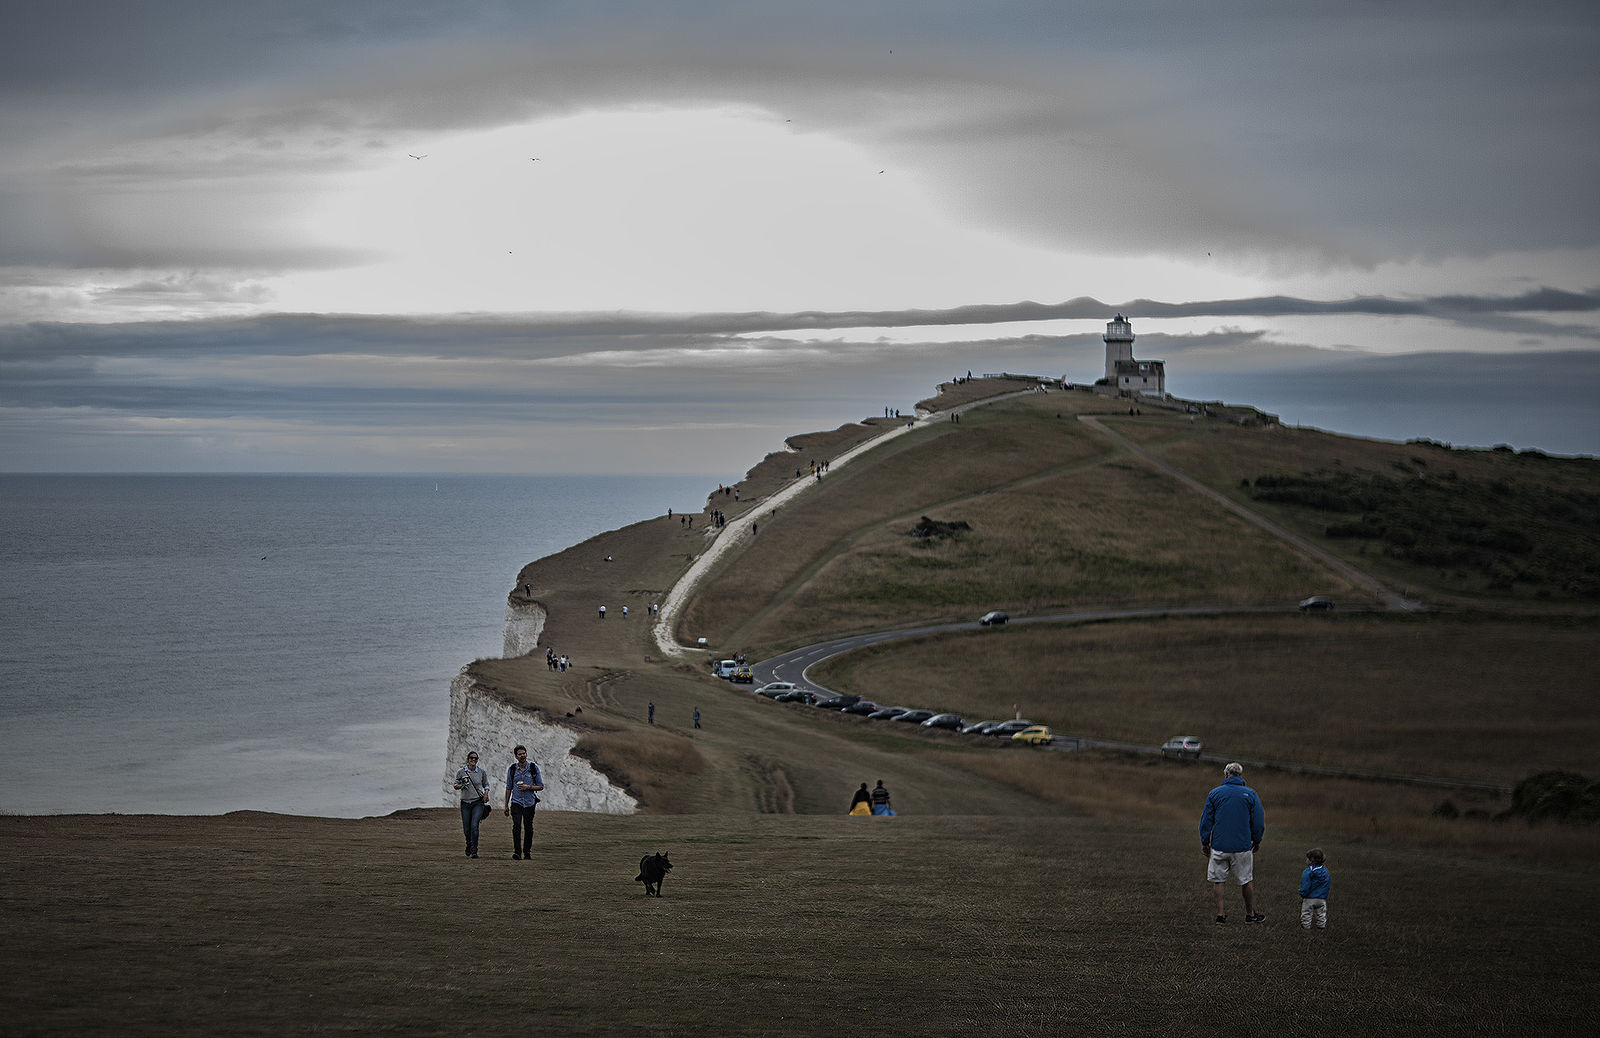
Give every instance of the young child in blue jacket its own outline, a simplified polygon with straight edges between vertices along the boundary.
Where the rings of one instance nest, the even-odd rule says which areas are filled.
[[[1320,929],[1325,929],[1327,924],[1327,899],[1331,889],[1331,877],[1325,865],[1325,854],[1321,848],[1313,848],[1306,853],[1307,866],[1302,874],[1299,893],[1302,900],[1301,915],[1302,928],[1309,929],[1314,925]]]

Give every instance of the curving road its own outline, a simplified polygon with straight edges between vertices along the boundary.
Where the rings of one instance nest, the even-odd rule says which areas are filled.
[[[1426,605],[1395,592],[1377,579],[1182,472],[1105,425],[1095,415],[1080,415],[1078,419],[1118,444],[1129,453],[1271,535],[1379,599],[1388,611],[1426,610]],[[752,665],[756,686],[780,679],[823,694],[834,691],[809,679],[807,671],[813,665],[834,656],[876,644],[979,627],[975,621],[961,621],[849,636],[798,648]],[[676,613],[718,556],[730,548],[747,523],[757,518],[757,509],[730,523],[670,591],[658,615],[654,632],[659,647],[668,654],[682,656],[697,651],[677,644],[670,633]],[[1198,606],[1125,610],[1096,610],[1015,617],[1010,623],[1083,622],[1116,619],[1292,612],[1293,606],[1224,607]],[[1314,774],[1374,779],[1505,792],[1511,788],[1500,785],[1299,764],[1240,760],[1252,766]],[[1159,754],[1160,748],[1058,735],[1054,749],[1070,750],[1089,746]],[[831,463],[841,464],[893,437],[908,431],[913,422],[864,442]],[[791,499],[815,481],[800,479],[762,504],[766,511]],[[918,418],[926,421],[994,401],[990,398]],[[1206,754],[1202,759],[1223,762],[1229,758]]]
[[[914,627],[839,638],[795,649],[752,665],[756,687],[778,679],[821,694],[833,695],[836,691],[809,678],[808,668],[829,658],[864,647],[933,634],[982,629],[976,620]],[[1202,754],[1198,759],[1222,764],[1235,759],[1249,767],[1334,777],[1369,779],[1439,787],[1509,793],[1511,786],[1396,773],[1209,754]],[[1114,619],[1159,618],[1296,612],[1294,606],[1221,607],[1210,607],[1123,610],[1098,610],[1044,614],[1011,618],[1010,625],[1058,622],[1086,622]],[[1161,747],[1056,733],[1051,749],[1062,751],[1096,748],[1160,755]]]

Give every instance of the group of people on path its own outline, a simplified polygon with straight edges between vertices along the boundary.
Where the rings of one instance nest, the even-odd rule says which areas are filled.
[[[536,764],[528,760],[528,750],[520,744],[513,751],[515,759],[508,767],[504,784],[504,813],[512,819],[513,860],[530,860],[535,810],[540,798],[536,795],[545,789],[542,773]],[[479,754],[469,750],[464,764],[456,771],[454,787],[459,792],[461,818],[465,843],[465,856],[474,859],[479,857],[479,828],[482,820],[492,812],[487,773],[479,764]]]
[[[884,785],[883,780],[879,779],[873,789],[869,791],[867,784],[863,781],[853,797],[848,814],[852,815],[895,816],[891,803],[891,795]]]
[[[1264,813],[1258,794],[1243,782],[1241,763],[1233,762],[1224,767],[1224,781],[1207,794],[1200,821],[1201,852],[1207,858],[1207,878],[1213,885],[1217,924],[1226,924],[1225,885],[1230,876],[1239,884],[1245,909],[1245,922],[1253,924],[1265,921],[1265,914],[1257,910],[1253,880],[1253,857],[1264,837]],[[1320,848],[1308,849],[1299,889],[1302,928],[1327,928],[1327,901],[1331,888],[1331,877],[1325,865],[1325,852]]]
[[[570,664],[569,659],[565,654],[557,655],[551,647],[547,647],[546,660],[548,669],[556,671],[565,672],[568,668]]]
[[[659,605],[650,602],[647,606],[647,615],[654,616],[658,614],[659,610]],[[598,619],[605,620],[607,616],[607,607],[603,604],[598,605]],[[630,607],[626,604],[621,607],[621,615],[623,619],[627,619],[630,614]]]

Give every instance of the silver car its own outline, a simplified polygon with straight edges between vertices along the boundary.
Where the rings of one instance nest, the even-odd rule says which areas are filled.
[[[1178,736],[1170,739],[1160,747],[1163,755],[1187,756],[1197,758],[1202,754],[1202,742],[1198,737],[1190,736]]]

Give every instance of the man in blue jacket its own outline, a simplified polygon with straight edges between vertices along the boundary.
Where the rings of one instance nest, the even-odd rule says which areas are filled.
[[[1224,908],[1224,888],[1226,880],[1231,874],[1240,885],[1246,912],[1246,923],[1257,923],[1264,920],[1264,914],[1255,912],[1253,885],[1253,854],[1259,847],[1264,831],[1264,813],[1257,793],[1243,783],[1241,763],[1233,762],[1224,767],[1225,782],[1211,790],[1206,799],[1200,822],[1201,849],[1208,860],[1207,877],[1213,884],[1218,924],[1227,923]]]

